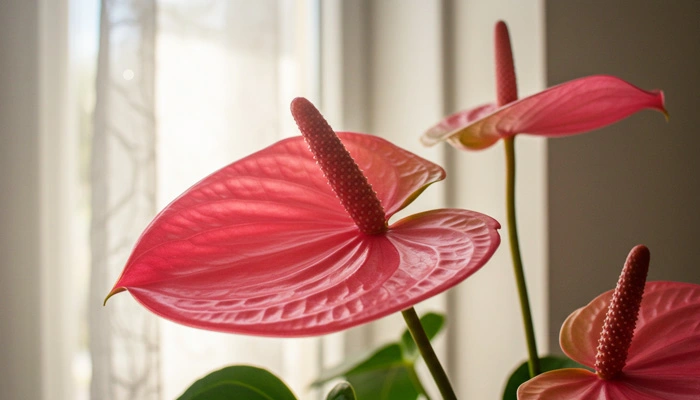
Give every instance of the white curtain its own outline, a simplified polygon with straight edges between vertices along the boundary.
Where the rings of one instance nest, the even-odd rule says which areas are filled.
[[[92,257],[90,308],[90,349],[92,357],[91,399],[168,399],[178,397],[193,381],[220,367],[235,364],[261,365],[281,376],[304,399],[311,393],[308,384],[318,374],[319,339],[264,339],[200,331],[160,320],[143,309],[128,295],[116,296],[103,308],[101,302],[120,273],[136,239],[156,212],[188,187],[215,170],[296,132],[287,107],[294,95],[314,96],[313,88],[319,74],[312,75],[318,36],[311,29],[318,10],[312,1],[276,0],[248,1],[102,0],[101,10],[91,171],[92,213],[91,245]]]
[[[154,1],[117,1],[103,0],[101,4],[100,31],[96,87],[96,100],[91,150],[91,253],[92,257],[90,307],[90,349],[92,361],[91,399],[161,399],[161,392],[159,375],[160,357],[158,320],[133,301],[115,301],[103,308],[100,299],[108,293],[113,280],[118,277],[135,239],[156,211],[156,180],[155,157],[156,134],[155,111],[155,51],[156,5]]]
[[[306,2],[268,0],[254,1],[159,1],[157,48],[157,66],[158,176],[158,208],[162,208],[189,186],[219,168],[263,148],[296,131],[288,112],[290,99],[309,92],[304,73],[308,60],[302,58],[309,46],[303,30],[313,12]],[[163,321],[161,334],[163,398],[174,398],[193,380],[215,369],[232,364],[250,364],[264,366],[283,378],[299,396],[306,398],[309,392],[308,385],[318,371],[316,354],[318,350],[318,339],[301,339],[285,340],[221,334],[187,328]]]

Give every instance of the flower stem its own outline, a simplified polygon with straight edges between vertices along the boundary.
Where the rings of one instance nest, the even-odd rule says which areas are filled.
[[[414,308],[411,308],[401,311],[409,331],[415,342],[419,351],[425,362],[444,400],[456,400],[457,398],[446,374],[435,352]]]
[[[506,191],[507,215],[510,248],[513,261],[514,272],[518,291],[529,357],[528,364],[529,373],[531,378],[540,373],[540,367],[534,329],[522,261],[516,222],[515,197],[515,162],[514,135],[504,139],[506,155],[506,172],[507,176]]]

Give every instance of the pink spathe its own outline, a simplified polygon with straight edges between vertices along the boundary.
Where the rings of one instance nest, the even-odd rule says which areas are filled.
[[[617,77],[605,75],[590,76],[563,83],[517,101],[517,85],[510,39],[506,24],[500,20],[495,26],[497,103],[482,105],[450,115],[426,131],[420,141],[429,147],[445,140],[456,148],[467,150],[487,149],[499,140],[521,133],[548,137],[568,136],[598,129],[616,122],[644,109],[658,110],[666,115],[663,92],[659,91],[645,91]]]
[[[483,266],[499,245],[498,222],[484,214],[458,209],[431,210],[404,218],[373,234],[363,233],[338,199],[302,137],[292,137],[229,165],[197,183],[161,211],[141,236],[110,296],[125,290],[152,312],[178,323],[208,330],[255,335],[286,337],[319,335],[346,329],[410,307],[459,283]],[[373,189],[385,212],[382,223],[407,205],[429,185],[445,178],[443,169],[378,137],[355,133],[339,132],[338,137]],[[303,112],[296,115],[302,119],[321,117]]]
[[[440,123],[427,131],[422,138],[422,142],[428,146],[446,140],[457,148],[475,150],[487,148],[494,144],[500,139],[521,133],[549,137],[567,136],[582,133],[609,125],[644,109],[653,109],[665,113],[663,92],[659,91],[645,91],[616,77],[605,75],[597,75],[577,79],[550,88],[497,109],[494,105],[484,105],[448,116],[447,119],[456,123]],[[483,116],[485,110],[493,112]],[[478,118],[472,120],[469,116]]]

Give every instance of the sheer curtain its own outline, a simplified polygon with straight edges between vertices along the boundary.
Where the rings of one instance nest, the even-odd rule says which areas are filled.
[[[90,294],[90,351],[92,358],[91,398],[130,399],[159,399],[161,390],[158,372],[160,363],[158,320],[133,302],[117,300],[104,309],[99,300],[110,288],[110,283],[119,273],[135,239],[156,211],[155,59],[156,7],[155,1],[106,1],[101,2],[100,21],[100,35],[97,66],[96,97],[91,152],[91,252],[92,260]]]
[[[160,2],[157,57],[158,129],[158,208],[162,207],[192,184],[217,169],[295,133],[296,129],[288,113],[290,98],[310,93],[308,82],[319,78],[306,76],[312,56],[312,42],[317,36],[308,37],[306,30],[315,13],[312,2],[266,0],[253,2],[239,1]],[[164,398],[174,398],[185,384],[214,369],[228,365],[245,363],[265,366],[286,380],[298,395],[309,396],[308,384],[317,372],[317,339],[284,340],[223,334],[196,330],[163,321],[161,337],[163,369]]]
[[[309,394],[308,384],[317,374],[318,339],[275,340],[228,335],[195,330],[157,319],[128,296],[114,296],[104,308],[100,303],[120,272],[137,237],[157,211],[198,180],[217,169],[296,132],[287,111],[290,98],[301,95],[314,96],[314,53],[318,34],[312,31],[318,10],[314,1],[252,1],[102,0],[101,7],[94,132],[92,137],[91,190],[92,195],[90,329],[92,368],[91,399],[160,399],[177,397],[192,381],[222,366],[244,363],[261,365],[284,377],[300,396]]]

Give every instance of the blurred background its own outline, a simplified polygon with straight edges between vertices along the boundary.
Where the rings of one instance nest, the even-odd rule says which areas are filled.
[[[645,89],[664,89],[671,119],[647,110],[603,130],[553,141],[521,135],[517,140],[519,228],[540,353],[559,352],[558,329],[569,314],[615,284],[628,251],[636,244],[646,244],[652,252],[650,279],[700,283],[700,158],[700,2],[696,0],[374,0],[1,0],[0,5],[0,382],[3,399],[172,399],[196,379],[224,365],[246,363],[264,366],[284,378],[300,398],[323,398],[308,386],[322,368],[396,337],[403,329],[401,319],[394,316],[342,333],[316,338],[284,340],[217,334],[174,325],[146,313],[127,293],[114,297],[105,308],[101,302],[119,274],[138,235],[158,210],[204,175],[296,132],[287,109],[292,97],[306,96],[318,105],[335,129],[374,133],[447,168],[447,181],[431,186],[407,212],[447,206],[478,210],[504,222],[504,158],[501,144],[479,152],[460,152],[445,146],[423,148],[417,138],[444,115],[494,100],[493,26],[500,18],[509,24],[521,97],[574,78],[594,74],[613,74]],[[461,398],[499,399],[505,379],[526,354],[505,231],[502,246],[483,270],[449,292],[418,306],[418,310],[447,312],[448,328],[436,345]]]

